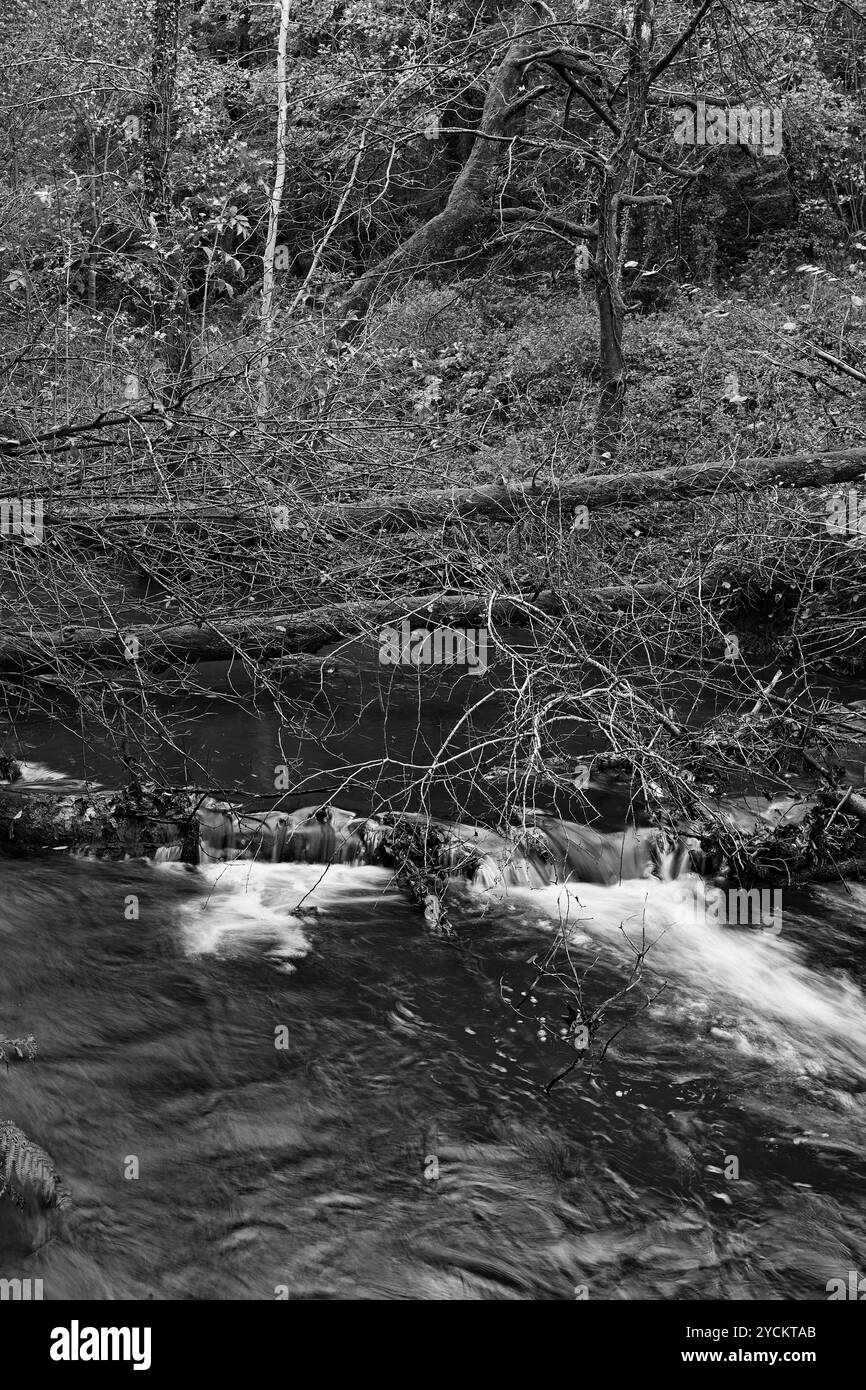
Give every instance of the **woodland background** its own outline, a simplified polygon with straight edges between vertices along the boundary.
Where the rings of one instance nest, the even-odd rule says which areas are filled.
[[[272,702],[288,733],[309,732],[341,643],[406,614],[489,622],[505,669],[498,679],[491,819],[543,785],[570,788],[573,728],[588,736],[597,763],[633,776],[657,818],[704,817],[725,788],[800,789],[806,774],[827,812],[786,832],[785,863],[801,872],[826,862],[828,820],[844,856],[862,831],[836,745],[855,715],[826,685],[862,673],[866,648],[860,514],[866,333],[866,14],[854,4],[565,0],[561,3],[192,4],[4,1],[0,95],[0,495],[44,500],[44,543],[4,535],[0,671],[9,757],[20,751],[21,724],[46,709],[112,744],[136,776],[157,779],[172,736],[165,700],[210,692],[199,659],[229,660],[251,683],[240,698]],[[698,102],[780,108],[784,146],[777,157],[748,146],[677,146],[673,112]],[[507,618],[532,632],[519,655],[496,625]],[[851,496],[844,530],[827,528],[834,498]],[[488,756],[462,752],[474,776]]]

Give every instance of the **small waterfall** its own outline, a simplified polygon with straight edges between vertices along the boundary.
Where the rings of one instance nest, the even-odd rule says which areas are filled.
[[[474,823],[433,821],[417,814],[398,817],[401,824],[428,826],[436,832],[440,864],[471,877],[476,885],[492,892],[516,888],[538,888],[569,879],[607,885],[630,879],[643,879],[655,873],[658,861],[655,831],[630,827],[620,832],[603,833],[588,826],[537,813],[524,828],[506,837]],[[202,863],[247,859],[266,862],[348,865],[380,865],[387,860],[388,829],[394,822],[387,818],[365,817],[337,807],[302,807],[294,811],[242,814],[232,807],[209,801],[200,813]],[[674,877],[687,864],[688,854],[680,845],[665,859],[664,876]]]
[[[204,863],[245,858],[274,863],[290,862],[323,864],[375,863],[375,823],[339,808],[303,807],[293,812],[240,813],[233,807],[209,799],[198,813],[201,830],[200,860]]]
[[[156,847],[153,862],[158,865],[169,862],[179,861],[182,853],[182,847],[178,842]]]
[[[633,941],[652,943],[647,960],[654,978],[671,982],[658,1013],[672,1007],[678,1019],[684,1012],[742,1055],[774,1060],[802,1074],[822,1076],[833,1070],[849,1081],[862,1075],[862,1058],[866,1051],[866,1016],[860,991],[846,978],[819,975],[804,964],[801,947],[780,932],[776,899],[769,892],[770,921],[749,921],[750,930],[738,930],[744,921],[730,912],[729,894],[690,871],[690,842],[660,847],[654,831],[630,827],[613,834],[539,813],[524,830],[505,836],[470,823],[429,822],[422,816],[399,818],[422,827],[432,825],[445,839],[435,839],[440,858],[486,907],[507,902],[536,926],[564,928],[571,939],[602,950],[609,963],[623,970],[633,957]],[[322,911],[339,911],[342,903],[394,895],[394,860],[387,854],[389,821],[336,808],[305,807],[293,812],[251,816],[215,811],[203,866],[210,885],[205,904],[184,909],[188,948],[195,954],[231,951],[259,939],[283,970],[309,949],[310,904]],[[736,1020],[718,1031],[718,1018]]]
[[[533,823],[550,848],[558,882],[569,878],[584,882],[612,884],[626,880],[643,879],[653,874],[655,862],[653,847],[655,840],[655,831],[628,827],[619,832],[604,833],[582,824],[564,821],[548,815],[536,815]]]

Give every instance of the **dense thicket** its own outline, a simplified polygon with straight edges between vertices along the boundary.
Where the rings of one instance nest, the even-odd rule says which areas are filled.
[[[159,772],[161,748],[173,739],[157,698],[200,688],[194,657],[232,654],[295,730],[315,719],[299,678],[311,668],[278,658],[361,633],[423,605],[489,615],[504,706],[496,760],[539,777],[569,759],[568,722],[586,727],[600,752],[634,769],[658,815],[699,814],[746,770],[765,788],[802,771],[801,751],[836,756],[821,678],[862,672],[866,645],[860,517],[866,334],[865,15],[856,4],[573,0],[500,4],[384,0],[263,7],[170,0],[62,0],[50,9],[8,0],[0,46],[0,480],[5,614],[0,667],[11,747],[17,722],[36,706],[57,708]],[[729,131],[755,110],[762,139],[683,144],[682,129],[706,130],[708,106]],[[539,641],[516,656],[495,624],[498,612],[520,615]],[[574,528],[574,504],[608,496]],[[526,792],[516,772],[509,806]]]

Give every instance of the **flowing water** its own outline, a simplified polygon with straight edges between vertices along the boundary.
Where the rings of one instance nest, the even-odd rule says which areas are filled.
[[[455,939],[432,937],[382,867],[236,861],[204,865],[87,862],[60,856],[0,863],[0,1038],[35,1034],[39,1057],[0,1069],[0,1111],[53,1156],[73,1197],[54,1239],[33,1252],[9,1242],[0,1251],[0,1277],[42,1277],[46,1298],[145,1299],[824,1299],[828,1280],[865,1268],[864,1135],[866,1022],[863,982],[866,893],[861,886],[786,894],[780,933],[698,922],[689,910],[694,880],[643,878],[532,887],[466,885],[450,907]],[[580,968],[596,962],[584,988],[592,1006],[627,980],[634,941],[651,943],[642,984],[659,997],[614,1040],[600,1068],[580,1065],[547,1095],[543,1087],[576,1055],[559,1036],[562,994],[540,986],[514,1011],[536,976],[529,959],[547,949],[563,921]],[[618,1005],[605,1023],[608,1034],[627,1017]]]

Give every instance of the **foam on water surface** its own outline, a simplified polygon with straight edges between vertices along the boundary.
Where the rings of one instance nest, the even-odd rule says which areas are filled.
[[[562,928],[576,945],[591,940],[593,951],[602,950],[602,961],[623,969],[634,956],[633,947],[651,946],[645,964],[654,981],[668,980],[675,993],[678,1014],[711,1018],[722,1007],[737,1021],[731,1038],[739,1048],[790,1062],[802,1071],[823,1075],[837,1070],[850,1077],[866,1074],[866,1002],[859,987],[842,972],[816,972],[804,963],[802,947],[793,940],[759,928],[738,929],[696,915],[693,904],[704,887],[696,875],[687,874],[672,883],[646,878],[610,886],[574,882],[535,890],[511,889],[513,897],[535,907],[536,921],[549,929]]]
[[[313,948],[308,934],[310,910],[332,911],[351,902],[375,902],[397,897],[391,876],[385,869],[336,866],[261,863],[253,861],[237,860],[200,867],[195,876],[202,886],[201,895],[183,904],[179,911],[183,948],[191,955],[235,954],[263,947],[269,959],[286,971],[294,970],[292,961],[304,958]],[[185,866],[171,862],[160,864],[161,871],[188,873]]]

